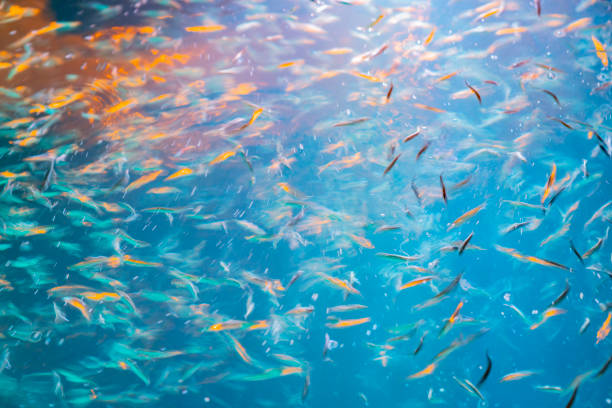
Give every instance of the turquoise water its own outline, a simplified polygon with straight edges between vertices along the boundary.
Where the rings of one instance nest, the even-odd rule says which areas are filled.
[[[610,2],[347,1],[262,2],[152,1],[45,1],[4,2],[0,7],[0,386],[1,407],[201,407],[476,407],[603,407],[612,405],[610,382],[612,267],[609,234],[611,221],[612,81],[608,59],[612,28]]]

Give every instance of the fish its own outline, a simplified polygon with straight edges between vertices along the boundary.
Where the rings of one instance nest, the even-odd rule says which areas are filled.
[[[480,387],[487,379],[491,371],[492,365],[492,361],[487,351],[485,354],[486,356],[487,361],[487,365],[483,374],[477,384],[477,387]]]
[[[536,373],[535,371],[531,371],[527,370],[525,371],[519,371],[511,373],[506,375],[501,378],[500,382],[504,382],[515,381],[528,377],[535,375]]]
[[[605,49],[602,43],[593,35],[592,34],[591,38],[596,50],[596,54],[599,59],[604,67],[608,67],[608,57]]]
[[[557,305],[563,301],[567,296],[570,290],[570,286],[568,281],[566,279],[566,286],[564,290],[552,301],[549,307],[553,307]]]
[[[603,375],[612,363],[612,354],[608,359],[602,366],[599,370],[595,375],[595,377],[599,377]]]
[[[386,95],[386,103],[390,102],[389,101],[394,88],[392,82],[391,84],[388,91]]]
[[[541,89],[541,91],[547,94],[553,98],[555,102],[558,106],[561,106],[560,102],[557,96],[553,93],[552,92],[545,89]]]
[[[397,155],[385,169],[383,173],[383,175],[386,175],[394,166],[400,157],[401,155],[401,153]]]
[[[480,105],[482,104],[482,100],[481,96],[476,89],[469,84],[466,79],[466,81],[464,81],[466,86],[469,88],[476,97]]]
[[[461,244],[458,251],[459,255],[461,255],[465,249],[472,238],[474,233],[472,231],[469,235]]]
[[[341,122],[336,123],[331,126],[333,127],[342,127],[351,126],[365,122],[371,119],[367,117],[362,117],[360,118],[359,118],[347,121]]]
[[[404,138],[403,143],[405,143],[413,139],[419,135],[420,133],[420,129],[417,130]]]
[[[417,153],[416,158],[417,161],[428,148],[430,144],[429,142],[426,142]]]
[[[502,247],[498,245],[494,245],[496,249],[501,252],[506,253],[520,260],[534,263],[546,266],[554,267],[565,270],[570,270],[568,267],[555,261],[539,258],[532,256],[520,254],[516,250],[509,248]]]
[[[567,404],[566,403],[566,408],[571,408],[573,405],[575,401],[579,387],[575,387],[573,392]]]
[[[450,226],[447,228],[447,232],[461,225],[473,217],[486,207],[485,206],[487,204],[483,203],[479,205],[470,210],[469,210],[465,213],[452,222]]]
[[[417,278],[410,281],[402,285],[398,288],[398,292],[421,284],[426,283],[434,279],[434,277],[432,276],[426,276],[418,278]]]
[[[350,327],[358,325],[361,325],[370,322],[371,319],[368,317],[363,318],[349,319],[344,320],[340,320],[335,323],[327,323],[326,326],[330,328],[343,328]]]
[[[413,353],[413,355],[417,355],[420,351],[422,349],[427,332],[425,332],[421,337],[418,345],[415,349]]]
[[[551,189],[555,182],[556,174],[556,166],[554,162],[553,164],[552,169],[547,181],[544,192],[543,193],[541,199],[541,203],[543,204],[550,193]]]
[[[575,247],[572,240],[569,240],[570,247],[572,251],[576,256],[579,259],[580,263],[584,264],[584,261],[581,255]]]
[[[442,192],[442,197],[446,205],[448,204],[448,200],[447,196],[446,187],[445,187],[443,179],[442,174],[440,174],[439,179]]]
[[[610,323],[612,316],[612,312],[609,312],[607,317],[597,332],[596,339],[596,344],[598,344],[606,338],[610,332]]]
[[[580,258],[584,260],[588,258],[594,253],[601,248],[602,245],[604,240],[603,238],[599,238],[595,244],[581,255]]]

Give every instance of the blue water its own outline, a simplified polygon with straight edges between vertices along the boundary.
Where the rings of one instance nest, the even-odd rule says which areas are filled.
[[[42,0],[4,3],[0,9],[0,351],[0,407],[289,407],[493,407],[568,406],[576,388],[574,407],[612,406],[611,370],[602,370],[612,353],[611,338],[604,333],[612,299],[611,202],[612,92],[609,62],[612,27],[610,1],[542,1],[540,17],[533,2],[424,1],[420,2],[303,1],[299,2],[155,1],[46,2]],[[461,386],[481,380],[489,354],[492,364],[490,375],[478,388],[484,400]],[[567,286],[570,292],[556,306],[558,315],[541,318]],[[360,304],[358,311],[334,312],[329,307]],[[503,382],[505,375],[526,371],[529,377]],[[400,286],[423,276],[427,281],[399,291]],[[452,229],[452,222],[481,205],[461,224]],[[51,21],[77,23],[54,30]],[[405,260],[389,259],[384,253],[412,257]],[[440,294],[461,273],[457,286]],[[507,226],[525,222],[507,234]],[[442,329],[457,309],[449,329]]]

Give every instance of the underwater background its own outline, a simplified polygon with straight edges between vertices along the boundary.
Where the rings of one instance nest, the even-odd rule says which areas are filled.
[[[0,407],[483,407],[612,407],[611,368],[612,255],[609,231],[612,221],[612,82],[608,57],[612,36],[612,4],[609,0],[385,1],[362,0],[308,1],[105,0],[0,1]]]

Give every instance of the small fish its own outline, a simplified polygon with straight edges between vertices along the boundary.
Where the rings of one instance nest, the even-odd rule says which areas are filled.
[[[310,384],[310,375],[311,374],[307,373],[304,379],[304,384],[302,392],[302,396],[301,397],[303,402],[307,398],[309,390]]]
[[[566,298],[570,290],[570,286],[568,281],[566,279],[566,286],[565,288],[559,296],[551,303],[550,307],[556,306],[557,305]]]
[[[583,334],[589,326],[591,321],[590,320],[587,316],[584,321],[579,330],[579,334]]]
[[[541,203],[543,204],[550,193],[551,189],[555,182],[556,176],[556,165],[557,164],[553,163],[551,172],[549,176],[543,193],[541,199]]]
[[[436,31],[436,28],[434,27],[427,37],[424,42],[424,46],[426,46],[432,42],[434,35]]]
[[[442,192],[442,196],[445,204],[447,205],[448,200],[447,197],[446,187],[445,187],[442,175],[441,173],[439,177]]]
[[[415,261],[422,258],[420,257],[422,256],[410,256],[398,254],[387,253],[379,252],[380,253],[376,253],[376,255],[382,257],[394,260],[407,261],[405,262],[411,261]]]
[[[421,337],[419,343],[419,344],[416,348],[413,353],[413,355],[417,355],[419,353],[423,346],[425,337],[429,333],[425,332]]]
[[[582,259],[585,259],[589,257],[601,247],[603,243],[604,239],[605,238],[599,238],[597,242],[588,250],[583,254],[581,256]]]
[[[611,364],[612,362],[612,354],[596,374],[595,377],[599,377],[603,375]]]
[[[537,16],[540,17],[541,15],[541,0],[535,0],[535,4]]]
[[[342,320],[337,321],[339,322],[334,323],[330,323],[326,324],[327,327],[332,328],[343,328],[350,327],[363,324],[370,322],[371,319],[368,317],[364,317],[366,318],[361,318]]]
[[[481,96],[475,88],[470,85],[467,81],[468,80],[464,80],[465,84],[474,94],[477,98],[479,102],[479,104],[482,104],[482,100]]]
[[[403,142],[405,143],[413,139],[420,134],[420,129],[416,131],[409,135],[405,138],[404,138]]]
[[[447,229],[447,231],[449,231],[461,225],[471,218],[477,214],[483,209],[485,208],[485,203],[484,203],[468,211],[459,217],[454,221],[451,224]]]
[[[610,311],[606,319],[600,328],[597,333],[597,339],[596,344],[597,344],[606,338],[610,332],[610,322],[612,317],[612,313]]]
[[[398,160],[400,158],[401,154],[401,153],[397,155],[385,169],[383,173],[383,175],[385,175],[391,170]]]
[[[608,66],[608,58],[607,54],[603,45],[596,37],[592,35],[591,38],[595,47],[597,56],[601,61],[603,66],[606,67]]]
[[[486,354],[487,364],[485,371],[480,379],[477,384],[478,387],[482,385],[485,382],[489,375],[491,371],[492,366],[492,362],[487,350]]]
[[[537,373],[533,371],[516,371],[518,372],[511,373],[504,376],[502,378],[499,382],[506,382],[519,380],[533,375]]]
[[[572,251],[576,256],[583,265],[584,263],[584,261],[582,257],[578,251],[575,247],[572,240],[569,240],[570,247]]]
[[[524,221],[526,222],[521,222],[512,224],[502,230],[503,235],[504,234],[507,234],[520,228],[530,224],[532,222],[530,221]]]
[[[352,120],[341,122],[334,124],[333,127],[342,127],[349,126],[357,124],[362,123],[369,120],[371,118],[365,117],[361,117],[363,118],[359,118]]]
[[[475,232],[471,232],[468,237],[464,240],[459,248],[459,255],[461,255],[465,249],[472,238],[474,233]]]
[[[566,408],[571,408],[575,401],[577,393],[579,387],[577,386],[576,386],[566,406]]]
[[[421,156],[428,148],[430,144],[430,142],[426,142],[423,146],[418,152],[416,156],[416,160],[418,160]]]
[[[51,186],[54,181],[56,177],[54,168],[55,166],[55,159],[53,159],[50,163],[49,169],[47,171],[44,178],[43,182],[41,186],[41,192],[45,191]]]
[[[426,277],[417,278],[410,281],[404,284],[398,288],[398,292],[406,289],[412,287],[431,281],[434,277],[432,276],[424,276]]]
[[[367,306],[359,304],[351,304],[349,305],[343,305],[333,306],[326,309],[326,314],[333,313],[339,313],[357,310],[367,309]]]
[[[552,92],[545,89],[541,89],[541,91],[547,94],[552,97],[559,107],[561,105],[557,96],[553,93]]]
[[[574,130],[574,128],[570,125],[564,121],[558,118],[552,117],[548,117],[549,119],[557,122],[561,124],[565,127],[571,130]]]
[[[394,88],[393,83],[391,83],[390,87],[386,95],[386,103],[388,103],[390,99],[392,92]]]

